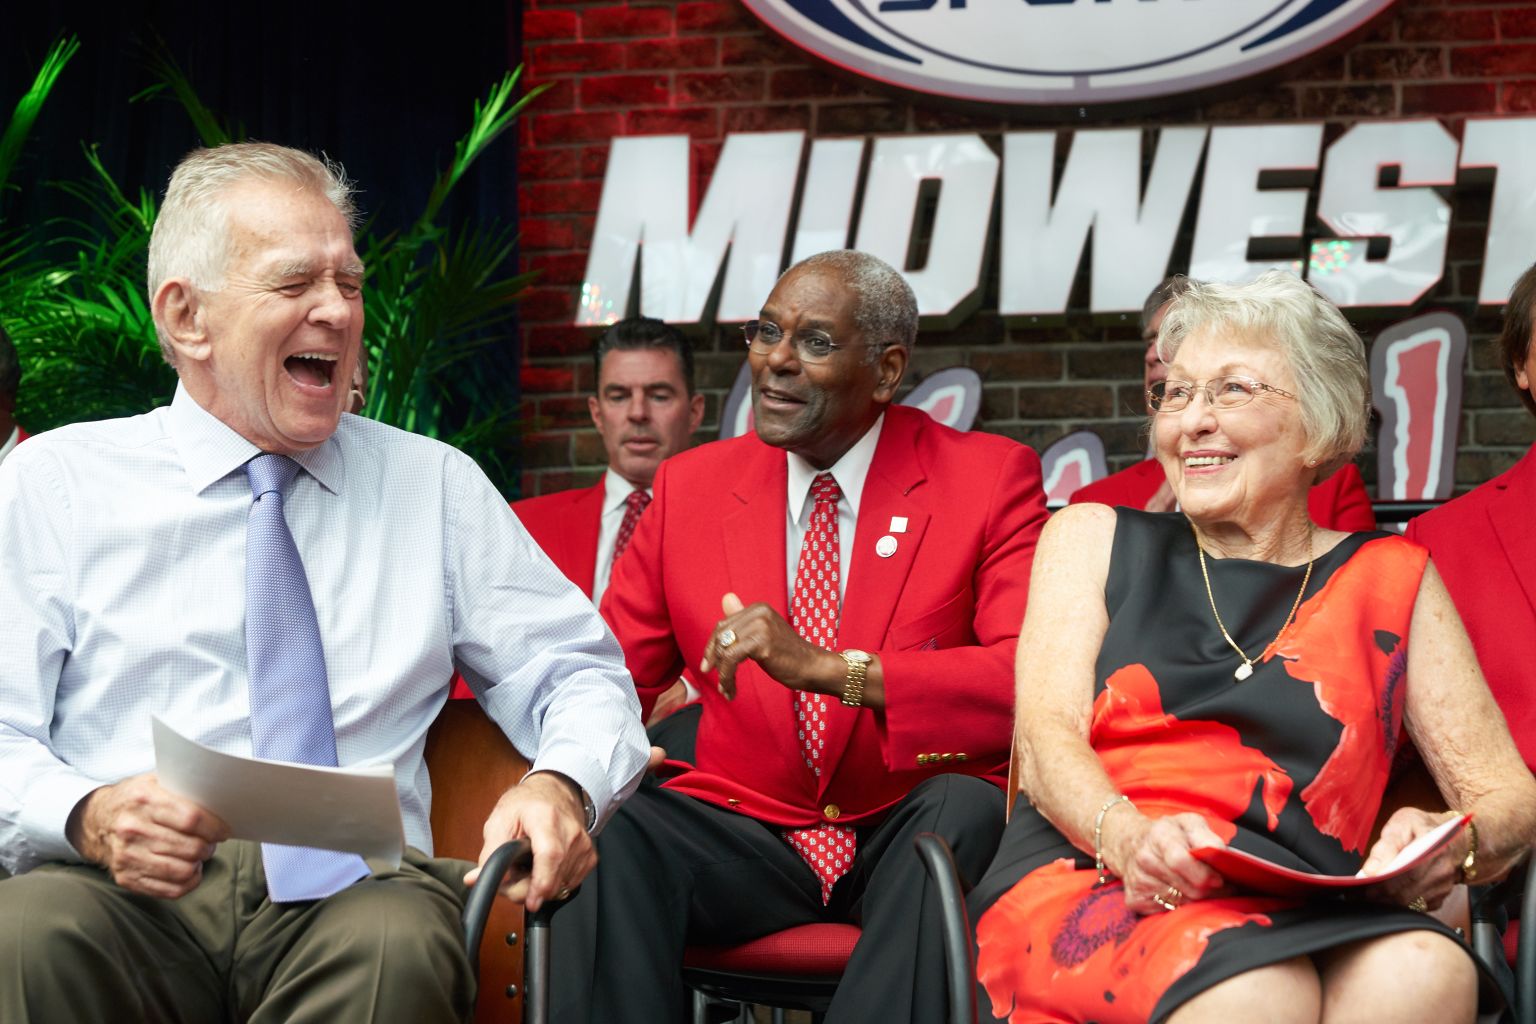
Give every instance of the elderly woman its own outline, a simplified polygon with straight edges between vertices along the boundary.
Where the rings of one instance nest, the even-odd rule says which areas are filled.
[[[1275,272],[1240,286],[1193,285],[1167,312],[1159,342],[1169,378],[1151,391],[1153,445],[1183,512],[1158,514],[1084,504],[1054,516],[1040,541],[1018,656],[1018,752],[1024,790],[995,861],[972,895],[981,982],[994,1019],[1011,1022],[1473,1020],[1478,984],[1472,958],[1453,933],[1429,915],[1460,878],[1494,879],[1505,873],[1536,837],[1536,784],[1520,760],[1438,574],[1423,548],[1393,535],[1322,530],[1307,518],[1307,489],[1351,458],[1365,440],[1368,383],[1361,341],[1336,308],[1295,276]],[[1334,875],[1372,874],[1449,815],[1405,807],[1393,813],[1368,850],[1395,752],[1411,739],[1450,805],[1477,821],[1414,871],[1339,898],[1277,898],[1231,885],[1192,850],[1226,845],[1299,869]]]
[[[1473,491],[1411,522],[1406,536],[1426,546],[1442,572],[1446,586],[1468,630],[1489,688],[1505,715],[1527,766],[1536,767],[1536,688],[1531,685],[1532,666],[1536,664],[1536,533],[1530,521],[1536,505],[1536,449],[1534,445],[1514,467]],[[1536,267],[1531,268],[1516,283],[1507,302],[1503,329],[1497,341],[1498,359],[1528,412],[1536,415],[1536,350],[1531,346],[1536,329]]]

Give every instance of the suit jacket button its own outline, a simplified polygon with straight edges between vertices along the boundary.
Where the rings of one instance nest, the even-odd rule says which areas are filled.
[[[830,803],[824,807],[823,813],[825,818],[830,821],[839,819],[841,812],[840,808],[834,803]]]
[[[955,755],[955,760],[960,761],[965,761],[968,759],[968,755],[962,752]]]
[[[924,765],[928,763],[928,754],[918,754],[916,757],[917,764]]]
[[[942,761],[952,761],[956,755],[947,752],[942,755]]]
[[[734,807],[740,805],[741,801],[738,799],[732,798],[728,798],[727,801],[728,805]]]

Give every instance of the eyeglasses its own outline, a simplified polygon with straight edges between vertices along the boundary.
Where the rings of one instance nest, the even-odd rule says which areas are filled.
[[[838,345],[822,331],[798,331],[790,340],[799,360],[808,363],[818,363],[826,361],[836,352],[849,346]],[[750,350],[760,355],[770,355],[786,337],[781,327],[770,321],[751,320],[742,325],[742,333]]]
[[[1155,412],[1178,412],[1188,406],[1197,392],[1204,392],[1207,404],[1214,408],[1226,410],[1246,406],[1261,392],[1269,392],[1287,398],[1297,398],[1294,394],[1245,376],[1226,375],[1212,378],[1200,384],[1170,379],[1153,384],[1146,392],[1149,407]]]

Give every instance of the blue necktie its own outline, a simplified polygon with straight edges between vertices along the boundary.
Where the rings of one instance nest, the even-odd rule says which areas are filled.
[[[318,623],[306,574],[284,514],[284,494],[300,469],[299,464],[284,456],[264,452],[245,465],[254,499],[248,515],[246,559],[246,632],[253,753],[260,758],[329,766],[337,765],[333,717]],[[267,843],[261,845],[270,898],[274,903],[312,900],[331,895],[370,873],[361,857],[350,853]]]

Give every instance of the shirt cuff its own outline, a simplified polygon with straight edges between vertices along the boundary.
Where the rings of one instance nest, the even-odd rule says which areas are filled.
[[[87,795],[106,784],[69,770],[56,770],[32,779],[27,786],[26,801],[21,810],[20,825],[29,854],[27,867],[51,861],[82,863],[84,859],[67,838],[67,822],[76,807]]]

